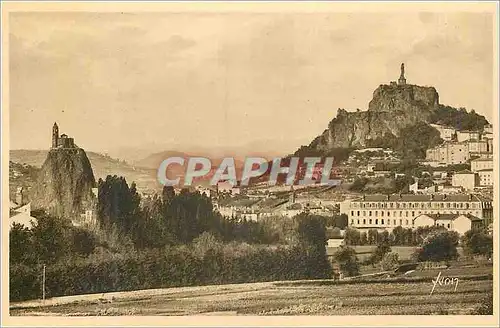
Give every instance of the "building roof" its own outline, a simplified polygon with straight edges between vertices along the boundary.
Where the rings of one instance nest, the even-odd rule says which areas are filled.
[[[435,220],[453,220],[459,216],[461,216],[458,214],[422,214],[418,216],[415,219],[420,216],[423,215],[427,216]]]
[[[470,214],[421,214],[419,215],[412,220],[415,221],[418,217],[425,216],[432,218],[434,220],[448,220],[452,221],[458,218],[459,217],[464,216],[468,218],[472,221],[482,221],[482,219]]]
[[[479,133],[479,131],[465,130],[460,130],[456,132],[463,133]]]
[[[478,162],[489,161],[487,162],[491,161],[492,163],[493,159],[491,158],[478,158],[470,161],[473,162]]]
[[[389,202],[395,202],[399,201],[404,202],[416,202],[421,201],[425,202],[434,201],[444,202],[451,201],[451,202],[456,201],[462,202],[469,201],[481,201],[476,195],[470,194],[460,194],[438,195],[425,195],[405,194],[397,195],[399,194],[387,195],[377,194],[379,195],[365,195],[363,199],[363,197],[358,198],[352,201],[378,202],[388,201]]]
[[[454,173],[456,174],[475,174],[469,170],[463,170],[461,171]]]

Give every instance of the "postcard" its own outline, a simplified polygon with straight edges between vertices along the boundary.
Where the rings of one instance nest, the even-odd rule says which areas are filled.
[[[2,17],[2,325],[9,326],[386,326],[498,326],[498,5],[494,2],[372,2],[3,2]]]

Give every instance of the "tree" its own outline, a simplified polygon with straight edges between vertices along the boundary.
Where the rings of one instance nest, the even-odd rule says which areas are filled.
[[[360,243],[361,238],[360,233],[357,229],[351,227],[347,227],[345,231],[345,238],[344,236],[345,244],[348,245],[359,245]]]
[[[405,245],[404,242],[404,229],[402,226],[398,226],[394,228],[391,233],[392,244],[400,246]]]
[[[348,216],[345,214],[339,214],[341,215],[337,215],[334,217],[335,227],[337,227],[341,229],[345,229],[347,227],[348,223]]]
[[[467,254],[476,255],[482,255],[486,256],[491,257],[493,253],[493,240],[492,236],[487,233],[484,229],[479,230],[470,230],[466,232],[462,238],[462,243]]]
[[[399,257],[398,253],[394,252],[388,252],[388,253],[384,255],[382,260],[381,263],[382,269],[387,271],[396,269],[399,265]]]
[[[295,219],[297,222],[297,230],[299,238],[299,242],[303,244],[308,246],[312,246],[320,248],[324,248],[327,243],[326,230],[324,223],[321,217],[303,213],[296,216]]]
[[[339,248],[339,249],[334,255],[335,261],[339,263],[340,270],[348,276],[354,276],[359,275],[359,261],[353,248],[346,246],[344,246]]]
[[[72,228],[72,237],[73,241],[72,246],[72,252],[79,254],[86,256],[92,253],[96,246],[96,238],[94,234],[88,230],[80,228]]]
[[[18,223],[14,223],[9,233],[9,259],[10,263],[31,263],[33,260],[33,253],[34,251],[31,231],[23,225]]]
[[[405,193],[409,191],[409,185],[414,183],[415,182],[413,177],[405,175],[406,176],[398,177],[394,180],[394,192],[397,193]]]
[[[368,239],[368,244],[373,245],[377,244],[378,240],[378,233],[377,229],[373,229],[373,228],[368,230],[367,241]]]
[[[164,186],[162,190],[162,202],[168,206],[171,202],[172,200],[175,196],[175,191],[173,187],[171,186]]]
[[[222,242],[216,237],[211,233],[207,232],[203,232],[203,233],[193,240],[192,246],[194,251],[194,254],[202,259],[208,251],[212,251],[216,253],[220,252],[222,250],[223,246]]]
[[[388,242],[386,241],[387,242],[382,242],[378,244],[371,256],[369,260],[370,263],[373,264],[380,262],[387,253],[391,252],[391,247],[390,247]]]
[[[385,243],[389,244],[390,240],[389,233],[387,230],[385,230],[380,233],[379,236],[379,243]]]
[[[367,233],[363,231],[360,236],[360,243],[358,244],[362,245],[366,245],[368,241],[367,240]]]
[[[421,249],[418,256],[418,261],[440,261],[456,259],[458,256],[457,247],[459,238],[457,233],[453,231],[439,230],[430,233],[425,239],[422,244]]]
[[[369,179],[362,177],[364,178],[356,178],[352,184],[349,188],[350,191],[355,191],[359,192],[363,190],[369,181]]]
[[[72,247],[72,242],[70,232],[71,226],[69,222],[64,219],[52,216],[42,211],[33,214],[37,219],[32,229],[33,241],[33,247],[36,253],[37,258],[40,263],[52,262],[57,260],[68,254]]]
[[[458,130],[478,130],[482,131],[484,127],[488,123],[487,119],[483,116],[478,114],[472,109],[468,114],[466,109],[464,108],[457,109],[453,107],[444,105],[440,105],[434,112],[430,120],[431,123],[436,123],[444,125],[452,126]]]
[[[97,212],[99,221],[102,227],[109,229],[111,226],[115,225],[126,233],[130,233],[132,229],[136,228],[141,217],[140,204],[140,197],[136,189],[135,183],[131,184],[130,189],[125,178],[121,177],[108,175],[105,180],[99,179],[99,186]]]

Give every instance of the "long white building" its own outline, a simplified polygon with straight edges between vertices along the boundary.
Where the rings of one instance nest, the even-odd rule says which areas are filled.
[[[410,228],[414,227],[413,219],[422,214],[440,215],[445,214],[456,214],[471,215],[483,219],[486,226],[492,222],[493,212],[491,200],[478,195],[472,194],[428,195],[401,194],[403,195],[366,195],[351,201],[348,210],[349,226],[361,229],[370,229],[372,228],[392,230],[394,227],[401,226],[405,228]]]

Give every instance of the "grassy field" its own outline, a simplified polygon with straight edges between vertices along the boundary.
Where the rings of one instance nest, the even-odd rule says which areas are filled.
[[[330,280],[316,281],[273,282],[161,289],[63,297],[40,301],[11,303],[10,315],[62,315],[85,316],[108,315],[350,315],[391,314],[395,315],[428,314],[471,314],[482,303],[485,296],[492,291],[493,283],[491,278],[485,278],[484,274],[491,274],[491,266],[471,270],[465,269],[450,271],[442,270],[442,276],[459,277],[459,283],[455,292],[454,286],[437,286],[434,293],[429,295],[433,285],[432,280],[440,270],[429,270],[404,279],[416,279],[412,281],[392,281],[386,278],[376,282],[344,281],[338,284]]]

